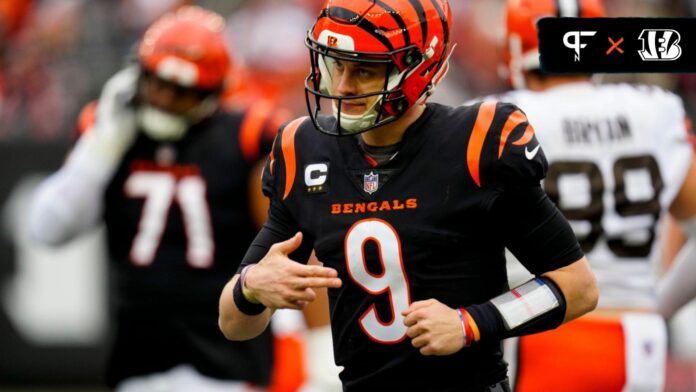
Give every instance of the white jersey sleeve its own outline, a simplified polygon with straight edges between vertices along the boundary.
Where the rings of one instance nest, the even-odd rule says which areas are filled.
[[[656,272],[660,255],[660,235],[657,225],[682,186],[692,157],[692,149],[688,143],[684,109],[680,97],[655,87],[637,87],[624,84],[596,85],[589,83],[572,83],[541,92],[517,91],[496,97],[502,101],[513,102],[524,111],[533,127],[549,162],[549,171],[544,183],[545,190],[570,222],[596,274],[602,292],[599,307],[651,308],[655,306],[655,290]]]
[[[55,246],[65,243],[98,223],[101,216],[103,205],[103,195],[116,167],[103,161],[99,152],[103,150],[99,145],[98,137],[91,131],[81,137],[62,168],[42,182],[35,192],[29,215],[29,233],[31,238],[40,244]]]
[[[95,225],[101,216],[103,194],[110,180],[120,164],[122,158],[131,146],[136,136],[135,112],[129,102],[135,93],[140,70],[135,66],[131,66],[118,72],[109,79],[102,90],[98,103],[96,122],[78,141],[63,167],[41,184],[35,194],[30,213],[29,223],[30,237],[36,241],[48,245],[60,245]]]

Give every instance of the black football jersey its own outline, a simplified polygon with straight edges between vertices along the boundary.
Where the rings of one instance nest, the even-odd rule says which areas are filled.
[[[256,231],[249,212],[248,179],[257,157],[268,152],[273,138],[260,130],[245,128],[245,114],[221,111],[188,130],[183,139],[172,143],[159,143],[140,132],[107,189],[104,215],[112,266],[117,332],[107,381],[113,384],[126,377],[166,370],[180,363],[190,363],[202,373],[215,378],[253,381],[262,385],[268,382],[272,358],[270,332],[250,342],[228,342],[220,332],[217,323],[219,293],[236,269]]]
[[[488,102],[458,109],[430,103],[421,117],[406,130],[399,151],[390,161],[380,164],[366,156],[355,137],[334,137],[319,133],[309,119],[299,119],[287,125],[276,138],[272,155],[264,171],[264,191],[271,199],[270,218],[245,257],[243,265],[259,261],[272,242],[287,239],[299,230],[304,234],[303,246],[290,257],[303,263],[312,248],[323,265],[337,269],[343,287],[329,290],[331,318],[336,364],[346,367],[341,375],[345,390],[479,391],[505,378],[506,370],[499,341],[483,341],[450,356],[426,357],[411,345],[401,313],[411,302],[434,298],[453,308],[481,303],[508,290],[503,248],[509,247],[533,273],[540,274],[569,264],[583,257],[569,227],[563,227],[562,243],[551,246],[535,232],[553,222],[568,225],[538,186],[548,165],[523,112],[510,104]],[[334,118],[322,118],[330,128]]]

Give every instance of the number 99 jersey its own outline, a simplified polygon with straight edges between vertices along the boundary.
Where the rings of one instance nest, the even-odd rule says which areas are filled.
[[[603,308],[655,308],[654,287],[661,249],[658,222],[680,189],[691,161],[692,147],[688,144],[684,110],[680,98],[659,88],[622,84],[594,85],[590,83],[572,83],[540,92],[514,91],[495,98],[520,105],[534,125],[549,162],[549,171],[544,183],[544,189],[570,222],[597,278],[601,294],[599,306]]]
[[[406,130],[398,152],[389,161],[378,164],[364,154],[356,136],[336,137],[319,133],[308,119],[298,119],[286,126],[276,138],[274,150],[264,171],[264,192],[271,198],[269,220],[249,249],[241,267],[260,261],[270,246],[303,231],[303,245],[290,258],[304,263],[313,248],[323,265],[336,269],[344,285],[329,292],[335,363],[344,367],[341,377],[345,391],[377,390],[478,391],[505,378],[506,372],[499,340],[485,340],[447,357],[426,357],[411,345],[401,313],[413,302],[433,298],[451,307],[482,303],[508,290],[503,248],[509,247],[529,270],[539,274],[565,266],[583,257],[569,225],[539,187],[546,170],[545,157],[524,114],[513,105],[487,102],[466,107],[453,108],[429,103],[423,115]],[[334,118],[319,118],[325,128],[335,126]]]

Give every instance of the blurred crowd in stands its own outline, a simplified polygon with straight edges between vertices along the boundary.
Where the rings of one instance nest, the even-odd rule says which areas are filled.
[[[288,108],[299,116],[305,111],[303,85],[309,59],[303,43],[304,34],[321,2],[317,0],[246,0],[210,1],[173,0],[0,0],[0,140],[21,139],[44,141],[70,137],[77,112],[83,104],[97,97],[100,87],[107,77],[122,66],[122,58],[132,50],[136,39],[151,21],[165,12],[180,5],[197,3],[229,17],[229,39],[236,66],[233,71],[227,95],[231,104],[242,104],[246,101],[264,98]],[[504,90],[506,86],[499,73],[502,11],[502,0],[467,0],[452,2],[455,24],[453,33],[458,46],[453,55],[454,66],[435,100],[455,105],[471,97]],[[687,0],[623,0],[607,2],[609,16],[692,16],[696,8],[696,2]],[[659,84],[682,95],[686,100],[690,113],[696,113],[696,78],[692,75],[605,75],[613,80],[645,81]]]

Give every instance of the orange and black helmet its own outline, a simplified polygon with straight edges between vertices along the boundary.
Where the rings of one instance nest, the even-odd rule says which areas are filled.
[[[505,60],[511,82],[514,87],[519,88],[524,87],[523,71],[535,70],[540,68],[538,49],[539,47],[536,22],[540,19],[546,17],[578,17],[589,18],[605,16],[602,0],[508,0],[506,10],[506,27]]]
[[[311,71],[306,80],[305,89],[309,114],[320,131],[334,135],[354,134],[366,131],[396,120],[417,103],[423,103],[446,72],[450,43],[451,13],[447,0],[326,0],[317,21],[309,32],[306,42],[310,51]],[[368,94],[343,96],[331,91],[329,69],[331,62],[336,60],[388,65],[382,90]],[[351,115],[341,112],[341,103],[346,100],[367,98],[378,96],[376,104],[362,115]],[[332,129],[325,129],[317,121],[322,99],[331,99],[338,125]]]
[[[196,6],[185,6],[160,18],[147,29],[139,46],[138,58],[142,68],[160,78],[184,87],[212,91],[221,90],[231,65],[231,60],[223,34],[225,20],[218,14]]]

